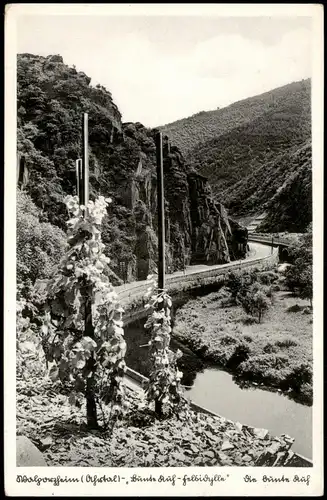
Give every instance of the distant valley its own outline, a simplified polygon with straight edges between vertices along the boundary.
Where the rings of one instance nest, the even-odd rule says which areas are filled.
[[[264,220],[261,229],[267,231],[304,231],[312,219],[311,198],[311,83],[309,79],[286,85],[260,95],[237,102],[225,108],[200,113],[164,126],[160,128],[183,153],[188,164],[189,168],[207,177],[216,197],[224,203],[232,216],[241,217],[253,215],[265,212],[268,216]]]

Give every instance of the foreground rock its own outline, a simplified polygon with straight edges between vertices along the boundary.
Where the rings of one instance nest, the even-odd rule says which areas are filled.
[[[53,385],[29,389],[18,383],[18,431],[30,437],[44,452],[44,456],[49,466],[127,467],[240,466],[278,465],[289,465],[294,456],[290,450],[293,440],[285,436],[273,437],[265,430],[261,431],[223,418],[190,410],[188,419],[176,417],[162,421],[156,420],[140,393],[135,393],[127,389],[127,398],[128,407],[124,416],[110,432],[90,431],[85,428],[85,408],[72,408],[68,403],[67,397],[54,390]]]
[[[42,454],[36,446],[25,436],[18,436],[16,439],[16,463],[17,467],[29,467],[48,466]]]

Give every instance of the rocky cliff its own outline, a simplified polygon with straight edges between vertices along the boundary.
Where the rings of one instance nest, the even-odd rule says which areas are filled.
[[[156,130],[147,129],[141,123],[122,123],[120,113],[109,92],[101,86],[92,87],[88,76],[65,65],[60,56],[41,57],[28,54],[18,55],[18,150],[29,172],[28,183],[25,187],[37,205],[42,208],[48,221],[64,229],[67,216],[62,202],[64,195],[76,193],[75,160],[81,156],[82,112],[89,113],[90,178],[90,198],[99,194],[112,197],[113,201],[104,224],[103,238],[112,261],[113,271],[123,280],[145,279],[147,275],[156,269],[157,251],[157,224],[156,161],[154,137]],[[245,255],[244,237],[228,218],[224,207],[214,200],[206,179],[190,170],[179,150],[164,139],[164,167],[166,234],[166,254],[167,272],[171,272],[191,263],[222,263]]]

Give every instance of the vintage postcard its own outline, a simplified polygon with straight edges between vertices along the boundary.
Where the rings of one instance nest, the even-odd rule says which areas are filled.
[[[4,327],[5,489],[7,496],[319,496],[323,494],[322,217],[323,203],[323,6],[319,4],[254,5],[250,4],[7,4],[5,14],[5,206]]]

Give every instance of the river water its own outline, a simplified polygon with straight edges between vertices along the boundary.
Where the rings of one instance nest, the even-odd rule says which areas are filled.
[[[257,386],[242,388],[235,382],[231,374],[223,370],[207,366],[194,353],[177,341],[171,340],[171,346],[172,350],[180,349],[183,353],[183,357],[179,360],[179,368],[184,374],[182,382],[186,387],[186,396],[196,403],[229,419],[251,426],[268,429],[271,435],[287,434],[296,439],[292,450],[309,458],[312,458],[312,408],[293,401],[283,394],[265,390]],[[149,337],[143,327],[144,321],[140,320],[125,327],[125,336],[128,347],[126,358],[127,365],[148,377],[150,367],[148,359],[148,348],[143,346],[148,343]]]

